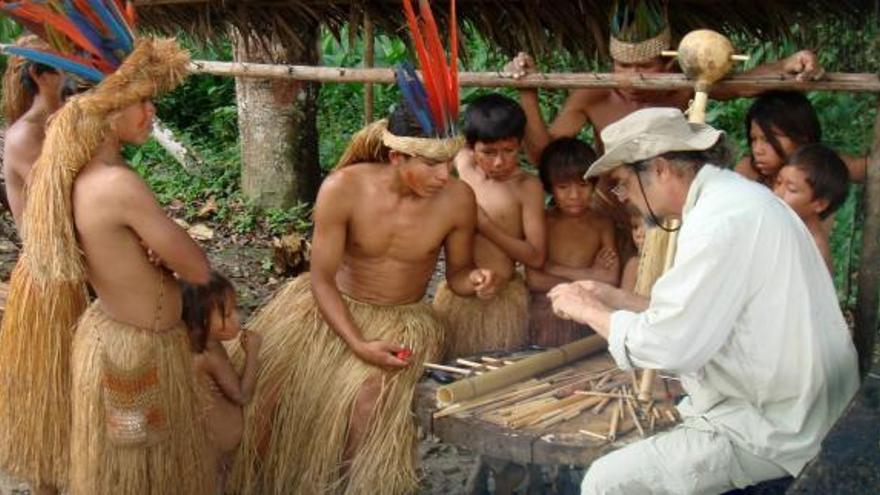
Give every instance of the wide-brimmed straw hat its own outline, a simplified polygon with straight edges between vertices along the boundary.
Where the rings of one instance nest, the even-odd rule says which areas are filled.
[[[634,163],[672,151],[697,151],[706,150],[715,145],[724,133],[706,124],[689,123],[681,111],[675,108],[649,108],[636,111],[608,126],[600,133],[606,152],[592,164],[585,175],[585,178],[594,177],[605,173],[625,163]]]

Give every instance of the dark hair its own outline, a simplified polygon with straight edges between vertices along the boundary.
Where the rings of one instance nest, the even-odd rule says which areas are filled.
[[[405,104],[398,104],[391,113],[388,118],[387,128],[389,132],[397,136],[406,137],[430,137],[418,122],[418,121]]]
[[[491,93],[480,97],[469,104],[464,114],[464,136],[471,147],[478,141],[489,143],[511,138],[522,140],[525,134],[526,118],[524,111],[516,101],[497,93]]]
[[[57,70],[47,65],[35,62],[29,61],[22,66],[20,76],[22,86],[29,96],[34,96],[38,93],[39,89],[30,72],[31,68],[33,68],[35,74],[38,75],[49,72],[53,73],[57,73]]]
[[[226,306],[229,296],[235,296],[235,289],[231,282],[219,272],[212,270],[209,280],[205,285],[197,285],[181,282],[183,307],[182,318],[189,331],[190,347],[193,352],[204,352],[210,330],[210,320],[212,311],[216,308],[220,310],[222,315],[226,313]]]
[[[846,165],[835,151],[820,143],[813,143],[799,148],[792,153],[787,164],[804,172],[807,182],[813,190],[813,199],[824,199],[828,201],[828,205],[823,211],[819,212],[819,218],[825,219],[836,211],[847,198],[849,183],[849,174]]]
[[[775,128],[800,146],[821,141],[821,129],[815,109],[803,93],[792,91],[769,91],[762,94],[753,102],[746,115],[745,128],[747,139],[750,135],[751,126],[753,122],[759,126],[776,153],[783,161],[787,161],[786,153],[773,132]]]
[[[539,176],[547,193],[552,194],[552,187],[554,182],[565,182],[578,179],[582,180],[590,165],[597,159],[597,155],[590,145],[576,138],[568,137],[563,137],[550,142],[542,151],[539,161]],[[592,178],[587,181],[595,184],[597,178]]]

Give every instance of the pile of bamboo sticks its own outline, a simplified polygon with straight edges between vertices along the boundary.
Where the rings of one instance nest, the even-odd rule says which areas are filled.
[[[580,433],[596,441],[613,441],[619,436],[636,429],[643,437],[657,428],[678,422],[675,410],[669,401],[653,401],[642,402],[637,399],[639,380],[635,372],[625,372],[615,368],[589,372],[578,366],[573,366],[541,378],[534,378],[498,391],[451,405],[435,413],[433,417],[438,418],[453,415],[460,417],[472,417],[501,426],[514,429],[542,430],[585,415],[595,416],[599,421],[588,421],[592,425],[599,424],[603,426],[602,431],[579,429]]]

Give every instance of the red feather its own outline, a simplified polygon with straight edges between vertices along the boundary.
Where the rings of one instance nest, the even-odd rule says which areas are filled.
[[[420,9],[422,18],[425,24],[425,29],[424,33],[426,40],[432,66],[431,70],[434,76],[434,83],[438,90],[437,96],[441,103],[442,120],[437,124],[441,129],[445,128],[450,116],[448,90],[451,84],[450,76],[446,60],[446,55],[443,49],[439,34],[438,28],[430,7],[428,0],[420,0]]]
[[[76,10],[87,19],[92,26],[99,30],[104,35],[108,34],[104,28],[104,25],[100,18],[93,10],[87,0],[73,0],[73,3]]]
[[[435,77],[432,72],[433,67],[422,37],[418,22],[410,0],[403,0],[404,11],[407,19],[422,73],[431,112],[434,117],[435,124],[442,127],[442,107],[443,105],[438,97],[438,91],[435,85]]]
[[[88,39],[81,35],[77,27],[67,18],[41,5],[30,3],[20,3],[9,11],[11,15],[30,22],[43,23],[68,37],[74,43],[83,49],[99,57],[101,56],[100,52]]]
[[[459,108],[459,93],[458,70],[458,38],[457,27],[456,0],[450,0],[450,17],[449,21],[450,39],[450,59],[449,63],[450,85],[448,93],[450,98],[449,103],[449,107],[453,121],[458,120]]]
[[[134,29],[137,20],[135,8],[133,2],[127,0],[124,11],[129,26]]]

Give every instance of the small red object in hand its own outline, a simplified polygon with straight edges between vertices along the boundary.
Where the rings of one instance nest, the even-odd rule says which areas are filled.
[[[395,355],[398,359],[405,360],[409,358],[412,354],[412,350],[407,348],[403,348],[402,350],[398,351]]]

